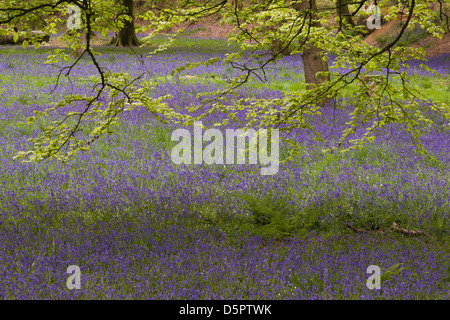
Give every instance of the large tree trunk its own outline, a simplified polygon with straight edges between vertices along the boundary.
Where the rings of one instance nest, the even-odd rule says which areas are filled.
[[[123,47],[139,46],[141,43],[137,37],[135,32],[134,19],[133,0],[120,0],[122,4],[126,9],[125,14],[129,15],[132,19],[131,21],[125,20],[123,21],[124,25],[120,31],[115,33],[114,37],[111,39],[110,44],[111,45]]]
[[[322,50],[317,48],[312,44],[307,46],[307,47],[301,54],[303,62],[304,68],[305,80],[307,87],[311,87],[311,84],[320,84],[324,82],[329,80],[329,77],[321,76],[315,76],[319,72],[329,71],[328,62],[323,60],[322,55]]]
[[[319,49],[312,42],[306,46],[306,48],[302,51],[301,56],[303,61],[305,78],[306,85],[307,89],[312,88],[314,85],[322,83],[329,80],[329,77],[320,76],[316,77],[317,72],[329,71],[328,63],[327,60],[323,60],[324,54],[323,50]],[[316,0],[302,0],[301,2],[297,2],[294,6],[295,9],[301,11],[310,9],[313,11],[317,10]],[[311,25],[311,28],[317,27],[321,26],[319,22],[316,22]]]

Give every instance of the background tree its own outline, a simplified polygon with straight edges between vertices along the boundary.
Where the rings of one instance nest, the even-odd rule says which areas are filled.
[[[353,27],[355,26],[355,22],[353,20],[349,10],[348,4],[349,0],[337,0],[336,2],[339,20],[339,21],[341,28],[345,28],[345,24],[343,24],[343,20],[345,20],[347,24]]]
[[[135,30],[135,26],[134,19],[135,21],[134,8],[134,0],[120,0],[122,7],[120,11],[117,15],[117,21],[119,30],[115,34],[113,38],[111,39],[110,44],[115,46],[126,47],[137,46],[142,45],[136,34]]]
[[[305,49],[301,53],[304,69],[305,81],[309,88],[313,84],[319,84],[330,80],[328,72],[329,70],[327,58],[324,50],[317,46],[316,46],[314,42],[308,42],[305,36]],[[320,22],[316,20],[317,18],[317,7],[316,0],[307,1],[303,1],[295,2],[293,6],[297,11],[304,12],[308,12],[310,23],[309,28],[320,28],[321,26]],[[325,73],[317,76],[316,75],[321,72]]]

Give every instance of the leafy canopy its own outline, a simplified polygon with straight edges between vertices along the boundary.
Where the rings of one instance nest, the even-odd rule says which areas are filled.
[[[39,34],[31,32],[33,28],[55,35],[59,26],[66,21],[68,5],[77,5],[82,15],[81,29],[66,33],[65,38],[73,51],[81,49],[82,53],[74,62],[66,50],[57,49],[47,58],[47,63],[68,63],[60,71],[58,78],[69,75],[82,57],[88,57],[99,76],[91,83],[92,95],[69,95],[43,112],[36,111],[34,116],[27,119],[30,123],[49,116],[53,111],[64,110],[64,115],[47,126],[39,137],[32,139],[33,147],[29,150],[19,152],[16,157],[28,161],[40,161],[51,157],[66,161],[77,152],[87,150],[94,141],[111,130],[122,112],[141,106],[151,111],[162,121],[188,125],[218,110],[228,113],[230,120],[238,110],[246,110],[249,115],[248,127],[277,127],[287,131],[298,128],[310,130],[320,142],[324,140],[312,124],[311,118],[318,116],[326,103],[332,103],[336,107],[342,107],[344,103],[351,106],[350,120],[342,131],[340,140],[326,152],[339,148],[343,151],[361,146],[366,141],[374,142],[376,130],[390,123],[402,124],[413,140],[419,153],[427,153],[419,139],[423,129],[434,124],[427,111],[432,110],[439,113],[448,121],[450,117],[450,106],[438,101],[427,101],[411,83],[407,73],[409,59],[424,59],[424,49],[397,45],[405,34],[419,25],[431,35],[441,38],[448,27],[447,5],[439,1],[439,11],[431,10],[432,0],[404,0],[393,6],[389,0],[376,1],[386,21],[401,18],[399,33],[381,49],[362,41],[367,29],[365,25],[352,24],[337,13],[342,1],[324,1],[306,0],[307,6],[298,6],[300,1],[274,0],[228,0],[178,1],[168,8],[161,8],[158,1],[147,1],[145,9],[137,15],[147,22],[140,31],[150,31],[149,39],[174,26],[182,24],[188,26],[213,14],[219,14],[222,22],[231,24],[235,29],[227,41],[239,44],[241,49],[222,58],[188,64],[173,70],[172,74],[201,65],[228,64],[239,72],[222,89],[213,92],[205,93],[203,103],[183,112],[167,104],[168,95],[156,96],[156,82],[146,79],[143,74],[135,78],[126,73],[107,71],[98,61],[99,53],[93,50],[91,42],[92,34],[97,32],[105,36],[111,31],[119,31],[129,17],[125,7],[117,0],[30,0],[25,2],[17,0],[3,0],[0,5],[0,35],[12,34],[16,42],[21,34],[29,38],[22,46],[34,45],[38,47]],[[286,48],[293,54],[303,54],[311,44],[321,51],[320,59],[335,55],[335,61],[328,71],[319,72],[316,76],[324,76],[324,82],[291,92],[278,99],[261,99],[249,98],[229,102],[229,94],[252,79],[267,80],[265,70],[279,59]],[[362,0],[348,4],[351,17],[368,16],[363,10],[370,2]],[[154,55],[167,49],[186,28],[169,35],[168,40],[148,54]],[[351,135],[360,127],[364,129],[364,136],[356,138]],[[351,92],[348,100],[338,99],[344,91]],[[82,111],[70,111],[70,107],[82,103]],[[90,136],[78,134],[87,128]],[[342,147],[345,141],[351,142],[346,149]],[[196,117],[192,115],[194,111],[200,111]],[[208,103],[213,107],[203,108]],[[273,51],[276,42],[278,50]]]

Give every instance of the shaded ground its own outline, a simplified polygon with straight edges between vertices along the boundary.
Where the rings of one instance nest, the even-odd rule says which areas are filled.
[[[450,52],[450,33],[446,33],[442,39],[439,39],[435,37],[428,37],[420,42],[416,45],[418,46],[426,48],[428,58],[441,55]]]
[[[232,26],[225,24],[222,25],[218,23],[217,17],[211,16],[195,25],[190,27],[185,34],[195,38],[227,38],[232,31]],[[448,33],[441,39],[431,36],[427,36],[425,39],[421,40],[414,44],[415,47],[422,47],[427,51],[427,58],[441,55],[450,52],[450,33]],[[376,46],[379,45],[377,38],[387,37],[396,32],[396,26],[401,20],[399,19],[394,21],[390,21],[381,26],[381,28],[372,32],[365,40],[369,44]],[[402,19],[403,21],[407,18],[403,15]],[[173,31],[179,30],[176,27]]]

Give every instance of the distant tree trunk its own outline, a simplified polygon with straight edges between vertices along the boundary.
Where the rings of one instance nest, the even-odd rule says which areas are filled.
[[[285,56],[287,56],[291,55],[292,51],[289,47],[283,49],[284,43],[282,40],[278,39],[277,39],[272,42],[271,52],[273,56],[280,53]]]
[[[323,50],[319,49],[315,45],[311,43],[302,51],[301,56],[303,61],[306,87],[309,88],[313,87],[313,85],[322,83],[329,80],[329,77],[320,76],[316,77],[317,72],[329,71],[328,63],[326,59],[322,60],[325,56]],[[313,11],[317,10],[316,0],[302,0],[301,2],[297,2],[294,6],[295,9],[301,11],[310,9]],[[319,22],[316,22],[311,25],[311,28],[322,26]]]
[[[328,62],[323,60],[322,55],[322,50],[318,48],[311,44],[301,53],[302,61],[303,59],[305,77],[305,81],[308,88],[308,84],[319,84],[329,80],[329,77],[321,76],[316,77],[317,72],[322,72],[329,71]]]
[[[21,44],[25,41],[31,41],[31,39],[26,37],[27,36],[19,36],[19,40],[18,38],[17,41],[14,41],[14,38],[12,34],[7,34],[9,35],[0,36],[0,44]],[[38,36],[37,41],[38,42],[40,43],[45,42],[49,42],[50,40],[50,35],[44,33],[44,32],[36,30],[37,31],[32,30],[31,33]],[[19,32],[19,28],[15,27],[13,28],[15,32]]]
[[[125,6],[126,10],[124,13],[131,17],[131,21],[127,20],[123,21],[124,26],[120,31],[115,33],[114,37],[111,39],[110,44],[111,45],[123,47],[139,46],[141,43],[137,37],[135,32],[134,19],[133,0],[120,0],[123,6]]]
[[[280,54],[287,56],[291,55],[292,51],[292,50],[288,45],[287,48],[283,40],[279,39],[274,39],[271,44],[271,52],[272,56],[274,56]],[[277,30],[280,26],[286,23],[286,19],[283,19],[277,24],[273,26],[267,27],[268,32],[273,32]],[[267,17],[264,19],[267,21],[271,18]]]
[[[16,42],[14,42],[13,35],[11,34],[12,35],[8,35],[0,36],[0,45],[15,45],[15,44],[19,45],[23,43],[25,41],[30,41],[32,40],[24,36],[20,36]],[[37,42],[41,43],[44,42],[49,42],[50,38],[50,36],[40,31],[30,31],[34,34],[39,36],[40,37]],[[18,32],[18,28],[14,28],[15,31]]]
[[[352,18],[349,11],[348,4],[348,0],[337,0],[337,9],[340,20],[345,19],[347,23],[353,26],[355,26],[355,23]]]

